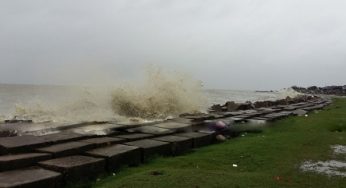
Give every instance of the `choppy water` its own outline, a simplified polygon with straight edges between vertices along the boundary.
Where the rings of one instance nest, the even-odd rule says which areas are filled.
[[[22,118],[32,119],[37,122],[51,121],[58,122],[94,121],[102,121],[117,120],[121,117],[112,110],[111,100],[112,102],[112,89],[103,87],[101,88],[62,86],[46,86],[24,85],[18,85],[0,84],[0,120],[9,119],[15,116]],[[201,108],[202,111],[212,104],[220,104],[230,100],[238,102],[265,100],[275,100],[280,98],[284,98],[289,95],[291,96],[296,94],[294,92],[285,90],[280,92],[264,92],[246,91],[224,90],[204,90],[202,95],[205,95],[205,103]]]

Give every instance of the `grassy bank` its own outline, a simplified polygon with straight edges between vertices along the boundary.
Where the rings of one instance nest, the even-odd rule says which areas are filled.
[[[292,117],[273,123],[260,134],[248,134],[243,137],[236,138],[223,143],[199,149],[186,155],[172,158],[158,158],[140,167],[123,169],[113,176],[104,178],[91,186],[95,187],[181,187],[346,187],[346,178],[336,177],[329,177],[310,172],[306,173],[300,171],[299,166],[303,161],[308,160],[318,161],[330,159],[331,155],[330,145],[339,144],[346,145],[346,99],[335,99],[333,104],[323,111],[310,113],[308,117]],[[234,168],[233,163],[239,166]]]

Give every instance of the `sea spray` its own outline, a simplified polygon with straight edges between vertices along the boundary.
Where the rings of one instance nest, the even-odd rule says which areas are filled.
[[[17,118],[20,119],[29,119],[35,122],[61,122],[72,123],[88,121],[113,121],[117,118],[112,111],[110,103],[111,99],[109,89],[108,91],[103,88],[81,88],[75,87],[71,93],[71,91],[67,92],[66,96],[62,99],[57,99],[59,94],[56,94],[56,96],[50,97],[49,100],[41,99],[40,98],[32,100],[17,102],[14,106],[13,112],[9,114],[7,119]]]
[[[203,94],[201,82],[194,80],[189,76],[185,74],[169,71],[165,71],[160,68],[151,66],[151,67],[147,69],[144,83],[139,86],[132,84],[115,89],[112,96],[112,107],[115,113],[123,116],[132,117],[137,117],[146,119],[161,118],[166,118],[169,116],[176,116],[182,113],[191,113],[202,110],[204,105],[205,105],[206,99]]]
[[[49,122],[72,123],[91,121],[117,121],[121,122],[134,121],[142,122],[165,119],[170,116],[175,116],[187,112],[194,112],[203,109],[205,100],[200,82],[194,80],[188,75],[176,72],[164,71],[159,68],[153,67],[144,72],[147,73],[141,83],[137,82],[123,86],[104,86],[100,87],[92,86],[88,87],[70,86],[49,87],[41,86],[40,92],[35,93],[37,89],[33,89],[35,94],[30,97],[25,97],[24,100],[16,100],[8,113],[2,115],[0,120],[13,118],[33,120],[35,122]]]

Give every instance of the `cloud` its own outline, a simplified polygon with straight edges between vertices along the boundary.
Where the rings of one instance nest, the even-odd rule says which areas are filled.
[[[137,77],[145,65],[153,63],[167,68],[190,73],[195,78],[203,81],[208,88],[242,89],[273,89],[297,85],[345,84],[346,79],[343,75],[346,68],[344,50],[346,46],[346,40],[343,36],[346,30],[344,7],[346,2],[339,0],[328,1],[316,0],[294,0],[290,1],[278,0],[256,1],[246,0],[230,1],[226,0],[214,1],[209,0],[201,1],[195,0],[187,1],[179,0],[173,1],[153,0],[130,1],[126,0],[106,1],[74,0],[50,1],[36,0],[25,2],[13,0],[0,2],[0,67],[0,81],[14,83],[32,83],[79,84],[85,82],[110,82]]]

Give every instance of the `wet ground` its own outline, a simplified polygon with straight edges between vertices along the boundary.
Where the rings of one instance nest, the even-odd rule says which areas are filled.
[[[346,177],[346,146],[344,145],[334,145],[330,147],[333,152],[333,154],[331,157],[332,159],[327,161],[319,161],[315,162],[311,161],[305,161],[300,167],[301,170],[305,172],[312,172],[322,174],[329,176],[337,176]],[[337,159],[333,159],[334,158],[339,158]]]

